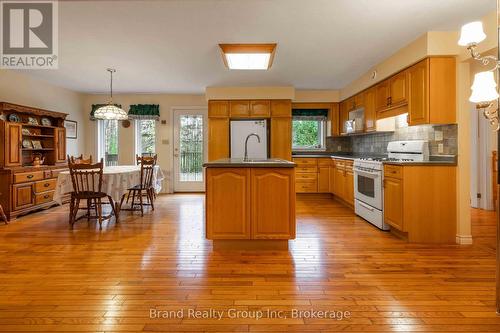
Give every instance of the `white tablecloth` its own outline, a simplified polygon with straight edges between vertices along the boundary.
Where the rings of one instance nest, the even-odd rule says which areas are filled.
[[[125,165],[121,166],[115,166],[105,167],[103,170],[103,182],[102,191],[111,196],[115,202],[120,202],[122,196],[127,193],[127,189],[136,185],[140,184],[140,166],[134,165]],[[67,193],[72,192],[73,188],[71,178],[69,171],[66,171],[59,173],[53,200],[60,204],[62,203],[62,196]],[[161,183],[164,178],[162,170],[156,165],[153,175],[153,183],[157,193],[161,192]]]

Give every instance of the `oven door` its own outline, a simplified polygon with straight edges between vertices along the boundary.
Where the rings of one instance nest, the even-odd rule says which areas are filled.
[[[354,174],[355,198],[377,209],[382,210],[382,171],[369,171],[361,170],[354,168]]]

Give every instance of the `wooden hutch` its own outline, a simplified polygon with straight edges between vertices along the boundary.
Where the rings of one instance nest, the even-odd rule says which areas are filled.
[[[67,169],[66,160],[66,132],[63,124],[67,114],[13,104],[0,101],[0,137],[2,141],[0,148],[0,202],[4,209],[6,215],[9,220],[32,211],[50,207],[54,205],[53,196],[59,172]],[[36,157],[41,161],[41,166],[33,165]]]

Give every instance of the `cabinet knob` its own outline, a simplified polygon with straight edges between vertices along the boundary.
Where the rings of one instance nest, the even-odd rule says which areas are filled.
[[[27,178],[30,179],[34,177],[31,173],[30,175],[27,175]]]
[[[48,187],[51,185],[48,183],[46,183],[45,182],[44,187]]]

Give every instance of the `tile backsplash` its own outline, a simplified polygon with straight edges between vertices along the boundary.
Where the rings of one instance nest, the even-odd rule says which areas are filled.
[[[371,153],[372,154],[386,154],[387,145],[390,141],[411,140],[429,140],[430,155],[456,155],[458,146],[457,139],[457,124],[451,124],[449,125],[423,125],[398,128],[393,132],[386,132],[346,137],[330,137],[327,141],[327,150],[333,152]],[[441,143],[443,147],[442,152],[438,151]]]

